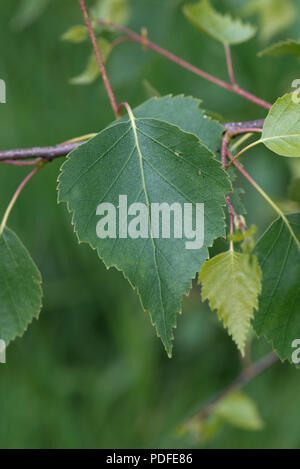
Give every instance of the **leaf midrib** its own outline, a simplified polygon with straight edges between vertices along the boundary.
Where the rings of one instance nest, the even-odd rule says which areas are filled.
[[[165,306],[164,305],[162,291],[162,282],[160,276],[158,267],[157,254],[157,249],[152,230],[152,222],[150,212],[151,214],[149,196],[147,190],[144,170],[143,157],[138,137],[136,124],[134,115],[130,109],[128,109],[129,118],[133,132],[136,147],[138,154],[143,187],[148,209],[148,216],[150,228],[150,235],[153,247],[153,254],[156,272],[158,280],[160,301],[161,303],[163,315],[163,322],[165,337],[167,340],[166,316]]]

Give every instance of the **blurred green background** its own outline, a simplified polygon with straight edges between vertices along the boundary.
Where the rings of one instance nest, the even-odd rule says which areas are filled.
[[[56,204],[56,181],[61,161],[56,160],[37,176],[24,191],[13,212],[9,224],[21,237],[42,272],[44,283],[44,305],[39,321],[34,321],[22,339],[18,339],[7,348],[7,365],[0,365],[0,448],[174,448],[178,447],[239,448],[300,448],[300,372],[288,364],[278,364],[247,386],[246,393],[255,400],[265,425],[264,430],[256,432],[244,431],[225,425],[219,434],[206,443],[200,443],[190,436],[177,434],[176,428],[186,416],[202,406],[206,400],[232,381],[241,368],[238,354],[233,343],[206,305],[202,305],[197,285],[184,301],[183,315],[179,317],[173,359],[168,358],[137,298],[120,273],[114,270],[107,271],[95,254],[85,245],[78,246],[66,208]],[[78,1],[72,0],[50,0],[38,17],[27,25],[20,11],[27,0],[10,0],[0,4],[0,77],[7,82],[7,104],[0,104],[0,148],[4,149],[54,144],[82,134],[100,130],[114,118],[100,80],[90,86],[70,86],[68,79],[82,72],[91,49],[89,42],[75,45],[59,41],[60,36],[71,26],[82,22]],[[182,93],[203,99],[205,108],[221,114],[226,121],[245,120],[264,117],[264,110],[183,70],[151,52],[142,51],[138,45],[129,43],[116,48],[108,63],[108,71],[119,101],[129,101],[133,107],[148,98],[143,83],[145,79],[162,94]],[[222,46],[198,32],[186,21],[181,12],[183,2],[179,0],[131,0],[129,24],[136,32],[145,25],[151,39],[186,59],[227,81]],[[299,62],[296,58],[260,59],[255,55],[267,44],[259,37],[233,49],[233,56],[237,78],[242,87],[271,102],[291,89],[291,82],[299,77]],[[260,147],[250,154],[245,163],[248,170],[273,198],[285,199],[292,171],[287,162]],[[261,233],[275,216],[244,181],[249,223],[256,222]],[[3,212],[13,192],[27,170],[2,165],[0,173],[0,211]],[[294,2],[296,13],[290,26],[270,39],[299,38],[300,18],[300,3]],[[239,14],[246,1],[214,1],[220,9]],[[271,350],[269,344],[254,339],[252,351],[254,360]],[[95,2],[87,0],[88,7]]]

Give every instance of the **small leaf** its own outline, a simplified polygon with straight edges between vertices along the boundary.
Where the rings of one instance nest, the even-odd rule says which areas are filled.
[[[128,20],[130,15],[129,6],[128,0],[98,0],[94,6],[91,10],[91,14],[93,19],[95,20],[99,19],[104,20],[115,23],[121,25],[126,24]]]
[[[245,430],[257,431],[262,429],[264,425],[262,420],[258,412],[255,402],[245,394],[240,392],[233,392],[224,397],[216,406],[213,411],[213,415],[220,417],[224,421],[235,427]]]
[[[213,8],[208,0],[203,0],[198,3],[184,6],[184,13],[188,20],[197,28],[203,31],[215,39],[226,45],[241,43],[248,40],[253,37],[256,32],[256,28],[249,24],[242,23],[241,19],[234,19],[229,15],[222,15]]]
[[[199,417],[198,415],[186,421],[178,430],[181,436],[188,434],[192,436],[197,441],[203,445],[208,443],[215,438],[216,438],[226,423],[234,427],[244,430],[253,431],[257,431],[262,429],[264,424],[260,416],[256,405],[253,400],[243,393],[236,391],[226,395],[216,404],[211,407],[209,415]]]
[[[271,150],[279,155],[289,157],[300,157],[300,106],[294,101],[294,93],[292,92],[281,97],[277,100],[270,110],[264,124],[261,141]]]
[[[260,23],[260,37],[263,41],[267,42],[273,37],[287,28],[295,21],[298,13],[296,8],[291,0],[251,0],[243,10],[245,15],[258,14]]]
[[[42,295],[41,284],[41,276],[29,253],[14,232],[6,227],[0,237],[0,339],[4,340],[7,344],[18,336],[22,335],[34,318],[38,318],[41,308]]]
[[[227,239],[231,240],[236,243],[241,242],[253,237],[257,231],[257,227],[254,225],[250,225],[252,226],[248,229],[244,231],[241,231],[239,230],[234,233],[229,235]]]
[[[258,298],[261,288],[261,272],[255,256],[230,250],[207,261],[202,268],[199,275],[199,281],[202,285],[202,301],[208,300],[212,310],[217,310],[219,318],[222,321],[243,355],[247,334],[254,311],[258,304]]]
[[[255,251],[263,273],[262,292],[253,325],[256,332],[259,336],[264,336],[271,342],[274,349],[278,354],[282,360],[287,359],[291,361],[293,340],[300,338],[300,256],[299,249],[282,219],[278,219],[271,225],[257,243]],[[287,216],[288,220],[297,236],[300,240],[300,214],[296,214]]]
[[[92,53],[89,58],[85,69],[81,74],[77,76],[70,79],[69,83],[73,85],[87,85],[92,83],[100,76],[100,72],[98,63],[94,53]]]
[[[95,55],[93,51],[90,56],[85,70],[79,75],[69,80],[69,83],[73,85],[87,85],[92,83],[100,76],[100,72],[99,65]],[[109,56],[112,49],[112,44],[101,37],[98,41],[98,46],[101,53],[104,64],[106,62]]]
[[[86,27],[82,25],[75,25],[70,28],[61,36],[61,40],[73,43],[80,43],[85,41],[88,37],[88,31]]]
[[[289,55],[294,56],[298,58],[300,58],[300,40],[294,40],[290,39],[285,41],[278,42],[272,45],[258,53],[258,57],[271,56],[276,57],[285,55]]]
[[[69,210],[73,213],[73,223],[79,240],[90,244],[98,253],[108,267],[113,266],[122,271],[140,297],[144,310],[148,311],[169,355],[171,355],[173,336],[173,329],[176,325],[176,313],[181,311],[182,296],[190,291],[192,280],[208,256],[207,246],[211,245],[214,239],[219,236],[224,236],[224,211],[225,195],[231,188],[230,182],[220,163],[213,157],[211,153],[194,135],[184,132],[175,126],[157,119],[137,118],[130,114],[130,118],[117,121],[88,142],[71,153],[63,166],[59,179],[59,202],[67,202]],[[150,227],[152,226],[151,205],[165,203],[170,205],[176,202],[183,208],[185,203],[191,203],[195,214],[197,203],[204,203],[205,238],[203,246],[196,249],[186,249],[186,236],[169,238],[155,237],[148,229],[145,237],[140,234],[134,239],[129,234],[121,236],[117,228],[115,240],[109,237],[99,239],[96,230],[99,219],[96,212],[100,203],[107,202],[118,208],[120,203],[119,195],[127,196],[127,207],[137,202],[145,206]],[[128,231],[124,222],[124,229]]]

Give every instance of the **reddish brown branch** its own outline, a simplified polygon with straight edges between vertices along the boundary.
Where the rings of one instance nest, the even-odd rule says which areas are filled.
[[[60,157],[65,156],[84,142],[78,143],[71,143],[71,144],[41,147],[36,147],[24,149],[15,149],[3,151],[0,151],[0,162],[14,161],[25,160],[29,160],[37,158],[41,158],[48,161],[51,161],[56,158]]]
[[[118,105],[113,91],[106,71],[104,64],[97,42],[96,38],[86,7],[84,0],[78,0],[82,11],[83,15],[89,34],[91,41],[98,63],[99,67],[103,80],[112,108],[116,117],[118,117]]]
[[[223,124],[228,133],[232,135],[233,134],[235,134],[253,132],[261,131],[264,125],[265,120],[263,119],[258,119],[258,120],[242,122],[236,122]]]
[[[237,86],[237,83],[235,79],[234,71],[233,67],[232,58],[230,47],[229,45],[225,45],[224,47],[225,51],[227,65],[228,73],[230,80],[233,85]]]
[[[241,88],[236,84],[229,84],[193,65],[154,43],[150,41],[146,38],[123,26],[102,20],[98,20],[99,24],[121,32],[131,38],[135,42],[139,43],[144,47],[152,50],[165,57],[169,60],[197,75],[215,84],[241,96],[254,103],[267,109],[271,109],[272,105]]]
[[[65,143],[53,146],[40,147],[36,147],[24,149],[16,149],[0,151],[0,162],[4,162],[26,160],[31,160],[37,158],[41,158],[48,161],[51,161],[56,158],[65,156],[80,145],[87,141],[80,141],[82,142],[70,143]],[[224,124],[223,125],[230,135],[249,132],[249,128],[257,129],[263,126],[263,120],[256,120],[258,121],[230,123]]]
[[[197,414],[192,417],[201,419],[207,417],[211,412],[216,404],[229,394],[233,392],[237,391],[241,389],[246,385],[253,379],[258,376],[278,361],[279,357],[273,352],[272,352],[262,358],[252,365],[247,368],[227,387],[214,397],[207,402]]]

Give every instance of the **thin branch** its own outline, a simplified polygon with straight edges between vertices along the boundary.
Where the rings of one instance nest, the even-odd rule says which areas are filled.
[[[240,217],[240,215],[238,215],[232,204],[231,199],[229,195],[226,195],[226,201],[230,218],[230,222],[231,220],[231,218],[236,220],[239,226],[240,229],[244,234],[245,230],[245,226]],[[232,230],[230,230],[231,235],[232,234]]]
[[[230,234],[234,233],[233,232],[233,226],[234,218],[236,218],[240,227],[241,231],[245,231],[244,225],[241,221],[239,216],[237,214],[232,204],[230,196],[227,194],[225,198],[226,200],[229,215],[230,219]],[[228,132],[226,132],[223,137],[222,142],[221,157],[221,161],[225,170],[226,170],[226,159],[229,140],[230,136]],[[230,247],[232,250],[233,246],[233,245],[232,241],[230,241]]]
[[[231,145],[231,150],[232,152],[236,150],[248,140],[253,136],[253,133],[245,133],[247,134],[243,134],[242,137],[241,137]]]
[[[234,217],[231,211],[229,209],[230,225],[230,235],[232,235],[234,231]],[[233,251],[234,249],[234,244],[231,238],[230,243],[230,251]]]
[[[262,142],[260,138],[259,140],[257,140],[243,148],[235,155],[225,167],[226,171],[232,164],[234,164],[237,159],[249,150],[260,144]]]
[[[118,105],[113,91],[106,71],[104,64],[97,42],[95,34],[93,30],[86,6],[85,4],[85,0],[78,0],[82,11],[83,15],[89,34],[91,41],[98,63],[99,67],[103,80],[107,93],[111,103],[112,109],[117,119],[118,117]]]
[[[37,158],[33,160],[24,161],[18,160],[2,160],[1,162],[4,164],[15,166],[23,166],[21,167],[28,166],[33,166],[38,164],[41,162],[41,158]]]
[[[7,164],[8,161],[31,160],[35,158],[41,158],[49,162],[56,158],[65,156],[80,145],[86,142],[79,142],[64,144],[60,144],[55,146],[37,147],[30,148],[24,149],[15,149],[3,151],[0,151],[0,162]]]
[[[248,181],[266,201],[281,218],[285,224],[296,244],[300,252],[300,241],[294,231],[289,221],[285,215],[279,207],[275,203],[265,192],[254,180],[245,170],[240,164],[236,162],[234,157],[228,149],[227,153],[228,157],[238,170]]]
[[[133,42],[132,39],[127,36],[124,36],[120,37],[114,40],[111,45],[112,47],[113,48],[114,48],[120,45],[121,44],[127,43],[129,42]]]
[[[264,125],[265,120],[263,119],[258,119],[258,120],[242,122],[236,122],[223,124],[225,128],[231,136],[233,134],[244,133],[249,132],[249,129],[251,129],[251,132],[257,131],[261,131]]]
[[[211,399],[204,405],[200,411],[190,418],[202,419],[208,417],[215,406],[226,396],[231,393],[239,390],[246,386],[249,382],[261,374],[269,368],[279,360],[279,357],[273,352],[270,353],[259,360],[242,371],[242,373],[227,387]]]
[[[231,51],[230,46],[226,44],[227,45],[224,45],[225,52],[227,65],[228,73],[230,79],[232,84],[237,87],[237,83],[235,79],[233,67]]]
[[[40,162],[40,163],[33,171],[29,173],[21,183],[14,194],[6,210],[0,226],[0,236],[1,236],[6,226],[8,218],[19,196],[26,185],[33,177],[43,166],[46,162]]]
[[[221,161],[224,167],[226,166],[226,160],[227,150],[229,139],[229,134],[230,133],[226,132],[223,137],[222,142],[221,157]]]
[[[151,49],[182,67],[199,76],[215,84],[241,96],[254,103],[267,109],[271,109],[272,105],[241,88],[237,85],[227,83],[195,66],[182,59],[144,37],[123,26],[110,22],[102,20],[98,20],[97,23],[121,32],[129,37],[134,41],[149,49]]]
[[[23,149],[15,149],[0,151],[0,162],[5,163],[10,161],[29,160],[36,158],[41,158],[49,162],[59,157],[64,157],[80,145],[84,143],[90,138],[97,134],[89,134],[85,136],[83,141],[81,137],[69,140],[66,142],[54,146],[38,147]],[[232,123],[222,124],[231,136],[237,133],[245,133],[250,126],[255,129],[264,122],[258,119],[257,121]]]

